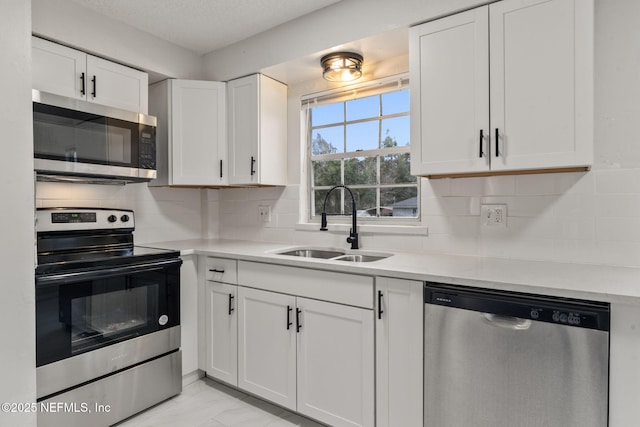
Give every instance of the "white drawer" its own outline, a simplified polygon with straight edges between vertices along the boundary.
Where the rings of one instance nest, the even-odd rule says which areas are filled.
[[[293,295],[350,305],[369,309],[373,308],[374,292],[373,277],[367,276],[278,265],[245,261],[239,261],[238,268],[238,285]]]
[[[232,284],[237,284],[237,261],[233,259],[206,257],[206,279],[209,281],[213,281]]]

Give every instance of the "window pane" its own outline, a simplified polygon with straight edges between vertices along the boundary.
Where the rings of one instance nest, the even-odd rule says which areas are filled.
[[[311,108],[311,123],[312,127],[335,123],[339,123],[344,121],[344,103],[340,102],[341,103],[329,104]]]
[[[417,179],[415,176],[411,175],[410,168],[410,153],[399,153],[383,156],[381,156],[380,173],[380,184],[394,184],[415,183]]]
[[[356,185],[377,184],[377,157],[359,157],[357,158],[349,158],[345,159],[344,168],[344,181],[345,185]]]
[[[382,148],[400,146],[409,146],[410,138],[410,133],[409,116],[401,116],[382,120]]]
[[[399,113],[409,112],[409,89],[387,93],[382,95],[382,105],[383,115],[387,115]]]
[[[380,99],[379,95],[357,99],[346,102],[347,117],[347,121],[357,120],[366,118],[379,117],[380,115]]]
[[[332,192],[330,196],[326,202],[326,213],[331,215],[340,214],[341,206],[341,195],[342,189],[337,189]],[[315,211],[313,214],[318,216],[322,213],[325,200],[327,194],[329,190],[314,190]]]
[[[312,144],[311,148],[312,150],[312,155],[316,155],[338,153],[344,152],[344,126],[336,126],[332,127],[324,128],[313,131]]]
[[[376,216],[376,188],[360,188],[358,189],[352,189],[356,202],[357,216]],[[345,193],[345,213],[351,213],[352,209],[352,205],[351,198]]]
[[[333,160],[329,161],[312,161],[313,171],[313,183],[314,187],[325,186],[333,186],[341,183],[341,160]]]
[[[346,152],[354,152],[360,150],[364,150],[379,149],[379,121],[372,121],[370,122],[366,122],[347,125],[347,135]]]
[[[397,187],[395,188],[385,188],[381,189],[381,209],[389,210],[394,217],[416,217],[418,212],[417,199],[417,187]]]

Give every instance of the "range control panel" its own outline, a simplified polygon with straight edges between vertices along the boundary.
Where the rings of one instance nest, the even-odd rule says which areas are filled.
[[[84,230],[115,229],[134,229],[134,214],[132,210],[127,210],[103,208],[43,208],[36,211],[36,232]]]

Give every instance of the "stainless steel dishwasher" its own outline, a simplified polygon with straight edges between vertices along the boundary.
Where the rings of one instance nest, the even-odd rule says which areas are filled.
[[[424,427],[606,427],[608,423],[609,325],[609,304],[460,287],[431,283],[425,283],[425,352],[424,356],[425,388]]]

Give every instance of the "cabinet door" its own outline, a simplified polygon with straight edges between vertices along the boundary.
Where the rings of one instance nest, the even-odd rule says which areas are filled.
[[[237,286],[208,281],[206,285],[206,300],[205,305],[206,317],[206,375],[236,386],[238,382],[237,367],[238,346],[237,303]]]
[[[222,82],[179,80],[171,80],[171,102],[169,147],[171,158],[169,165],[169,173],[172,185],[225,185],[226,179],[226,84]]]
[[[239,312],[238,329],[238,387],[289,409],[296,410],[296,356],[295,297],[287,295],[241,287],[238,290]]]
[[[148,75],[143,72],[109,61],[96,57],[87,54],[87,72],[88,76],[87,87],[87,97],[88,101],[136,112],[148,114]]]
[[[377,307],[376,316],[376,388],[377,392],[376,419],[378,427],[422,427],[423,423],[423,291],[423,282],[388,278],[376,278]]]
[[[86,84],[87,80],[86,65],[86,53],[32,36],[32,85],[33,89],[78,99],[86,99]],[[83,77],[85,84],[83,89]]]
[[[589,0],[506,0],[490,4],[491,119],[492,139],[498,131],[498,152],[493,141],[492,170],[504,170],[569,167],[591,165],[593,158],[593,2]]]
[[[180,270],[180,314],[181,336],[182,364],[182,376],[189,374],[198,369],[198,282],[197,259],[195,255],[182,256],[183,263]]]
[[[259,119],[258,115],[259,101],[258,91],[259,87],[258,75],[253,75],[228,82],[228,127],[229,145],[228,149],[229,155],[229,184],[254,184],[259,183],[259,174],[260,162],[258,146],[259,134]]]
[[[298,308],[301,312],[298,340],[298,412],[306,415],[335,427],[374,426],[374,345],[373,312],[369,310],[303,298],[298,298]]]
[[[411,113],[411,164],[412,174],[423,175],[488,171],[490,151],[488,145],[489,119],[488,9],[486,6],[411,28],[410,35]]]

